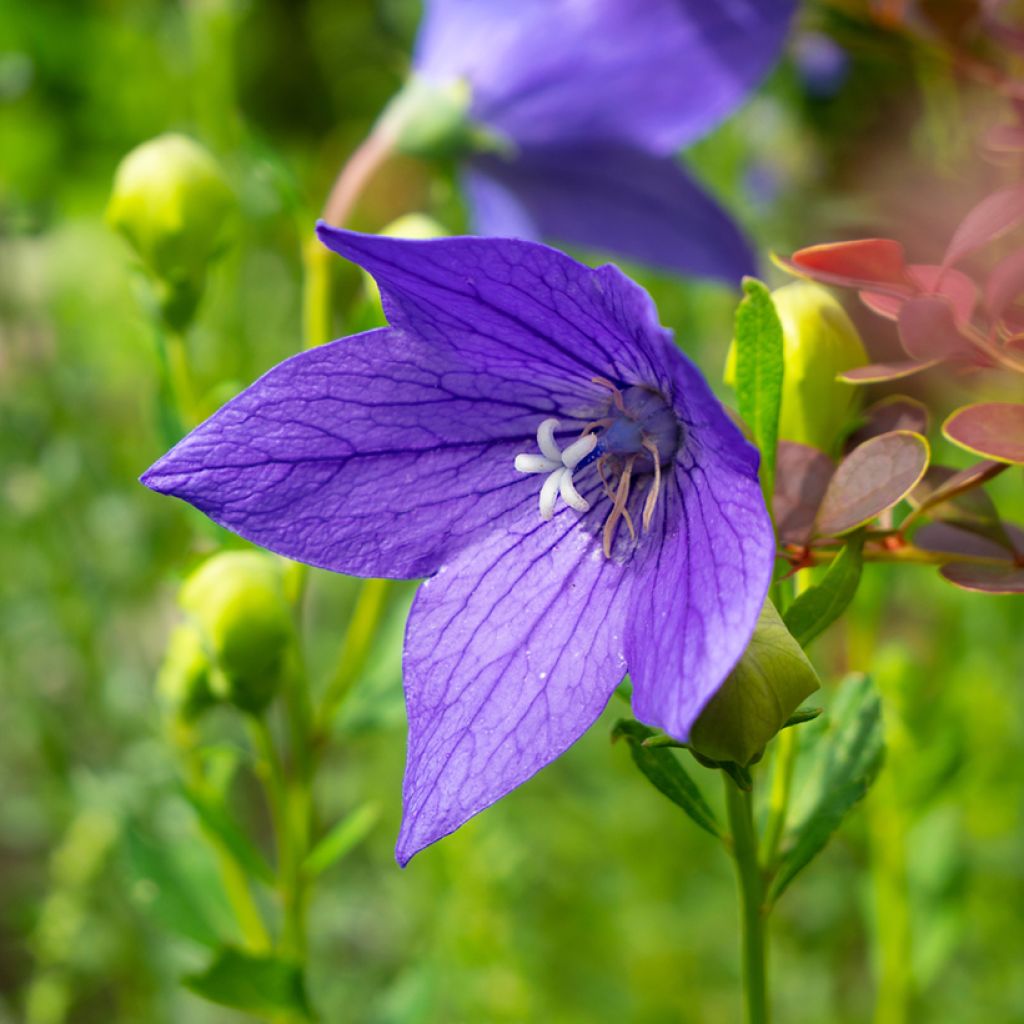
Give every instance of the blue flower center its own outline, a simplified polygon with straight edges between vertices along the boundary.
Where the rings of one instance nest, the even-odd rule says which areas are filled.
[[[612,505],[603,524],[603,550],[610,559],[618,523],[625,522],[633,541],[637,541],[638,531],[628,507],[632,494],[644,493],[641,507],[634,506],[634,513],[641,512],[640,523],[643,531],[649,528],[660,495],[662,470],[673,462],[683,439],[683,429],[668,400],[657,390],[641,385],[622,387],[602,378],[595,378],[594,382],[612,392],[603,414],[586,424],[578,438],[563,450],[555,439],[555,431],[561,426],[556,418],[545,419],[538,427],[537,440],[540,454],[523,453],[516,457],[515,466],[518,472],[547,475],[539,496],[540,515],[545,521],[553,518],[558,496],[570,507],[581,513],[589,512],[592,504],[576,490],[574,475],[596,463],[604,495]]]

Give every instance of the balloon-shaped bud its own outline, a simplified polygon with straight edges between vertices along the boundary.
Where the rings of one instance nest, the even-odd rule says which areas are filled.
[[[856,412],[861,392],[857,387],[835,379],[840,372],[868,364],[868,358],[859,334],[843,307],[825,288],[811,282],[797,281],[772,291],[772,298],[784,333],[784,373],[778,439],[804,444],[829,453],[836,449],[842,432]],[[736,349],[733,343],[727,359],[725,381],[732,386],[735,382]]]
[[[456,80],[446,83],[438,83],[413,75],[385,109],[378,128],[391,140],[395,150],[410,156],[432,159],[451,158],[478,147],[478,138],[482,130],[472,122],[469,115],[471,98],[470,86],[464,81]]]
[[[691,729],[689,747],[706,761],[731,763],[746,766],[760,756],[768,742],[782,729],[800,703],[819,687],[819,680],[813,667],[771,603],[766,602],[749,645],[736,667],[707,705]]]
[[[213,556],[201,565],[183,585],[179,598],[180,604],[199,633],[211,663],[210,686],[215,695],[254,715],[262,712],[273,699],[288,671],[294,643],[294,631],[291,610],[285,595],[280,563],[274,557],[255,552],[228,552]]]
[[[107,212],[108,222],[128,240],[156,285],[163,315],[176,329],[188,325],[203,291],[208,266],[223,251],[228,240],[235,207],[235,197],[218,163],[207,150],[185,135],[165,134],[138,146],[123,158],[117,170]]]
[[[158,691],[166,705],[181,719],[187,722],[193,721],[218,700],[210,686],[211,665],[200,632],[192,623],[181,623],[172,631],[157,680]]]

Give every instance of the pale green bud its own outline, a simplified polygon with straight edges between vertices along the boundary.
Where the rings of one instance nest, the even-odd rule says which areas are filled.
[[[287,672],[294,642],[292,614],[284,590],[281,565],[274,557],[255,552],[226,552],[209,558],[186,581],[179,595],[180,604],[199,631],[212,664],[210,683],[214,694],[249,712],[258,714],[272,701]]]
[[[177,328],[187,325],[203,291],[208,266],[223,251],[229,235],[236,199],[218,163],[206,149],[182,134],[165,134],[136,147],[119,164],[107,210],[107,221],[127,239],[154,280],[164,316]]]
[[[771,738],[781,730],[800,703],[821,685],[814,669],[770,602],[765,603],[750,643],[736,667],[707,705],[691,729],[689,745],[700,756],[712,762],[729,762],[745,766],[758,758]]]
[[[158,691],[167,705],[184,721],[193,721],[218,700],[210,688],[211,665],[200,632],[192,623],[181,623],[172,631],[157,680]]]
[[[860,388],[835,379],[840,372],[868,364],[867,355],[858,332],[841,305],[826,289],[815,283],[797,281],[772,291],[772,298],[784,332],[784,374],[778,439],[805,444],[829,453],[836,448],[841,434],[856,413],[861,393]],[[724,381],[732,387],[735,383],[736,347],[734,342],[729,351]]]
[[[413,74],[385,109],[381,117],[380,129],[391,138],[397,151],[412,156],[437,159],[452,157],[473,148],[474,128],[469,118],[471,95],[467,82],[457,80],[444,84],[434,83]]]

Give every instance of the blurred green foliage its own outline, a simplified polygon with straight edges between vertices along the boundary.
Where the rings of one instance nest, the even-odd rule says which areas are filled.
[[[187,347],[204,412],[301,345],[301,247],[335,172],[401,81],[419,12],[411,0],[16,0],[0,7],[0,885],[0,1022],[222,1022],[240,1019],[191,995],[179,978],[203,971],[206,946],[237,935],[164,734],[155,684],[182,579],[201,557],[232,542],[184,507],[145,491],[135,479],[168,443],[160,420],[157,348],[144,308],[145,283],[102,218],[115,166],[129,148],[166,130],[193,133],[223,161],[242,206],[239,244],[214,271]],[[738,1001],[733,882],[711,836],[699,831],[636,774],[626,744],[608,744],[616,707],[567,755],[513,795],[400,871],[392,861],[404,752],[399,650],[410,588],[392,603],[316,782],[326,825],[360,813],[346,859],[325,871],[311,914],[311,997],[325,1019],[394,1024],[452,1022],[734,1020]],[[832,628],[812,649],[828,703],[845,670],[873,668],[884,697],[889,760],[877,786],[831,846],[783,900],[772,924],[777,1017],[800,1024],[876,1020],[1007,1021],[1024,1019],[1024,810],[1021,603],[955,592],[929,570],[869,566],[845,628]],[[889,209],[875,173],[885,149],[902,146],[909,189],[929,164],[928,138],[906,150],[906,126],[925,124],[945,147],[969,131],[930,105],[925,120],[912,68],[888,42],[842,26],[839,37],[855,50],[852,78],[833,101],[806,99],[791,68],[692,154],[698,170],[771,248],[821,240],[839,225],[872,226]],[[721,375],[735,297],[719,289],[643,274],[666,319],[715,381]],[[409,161],[389,168],[361,206],[358,225],[377,229],[404,211],[425,209],[455,231],[462,215],[450,185]],[[315,679],[328,679],[356,592],[353,580],[311,574],[306,655]],[[374,321],[359,274],[336,261],[336,335]],[[237,723],[214,710],[212,768],[231,778],[242,748]],[[262,800],[244,785],[234,785],[233,807],[258,835],[269,836]],[[1022,517],[1019,472],[995,482],[1001,508]],[[719,807],[713,778],[694,764],[691,771]]]

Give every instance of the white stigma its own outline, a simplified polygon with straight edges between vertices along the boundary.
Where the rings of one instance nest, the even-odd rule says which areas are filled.
[[[515,461],[516,471],[528,474],[544,473],[548,474],[541,488],[539,500],[540,516],[547,521],[553,517],[558,496],[570,507],[581,513],[589,511],[590,503],[580,495],[573,483],[573,473],[578,465],[597,445],[597,437],[593,434],[587,434],[570,444],[564,451],[559,448],[554,435],[560,424],[556,418],[544,419],[538,427],[537,441],[541,454],[526,453],[517,455]]]

